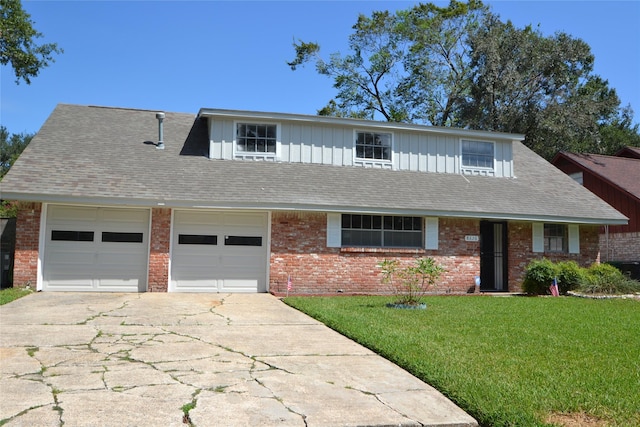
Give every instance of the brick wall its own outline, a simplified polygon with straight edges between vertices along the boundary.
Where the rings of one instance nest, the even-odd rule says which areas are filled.
[[[148,286],[148,292],[167,292],[168,288],[169,266],[171,210],[164,208],[152,208],[150,244]]]
[[[42,207],[41,203],[20,202],[16,223],[16,242],[13,275],[13,287],[21,287],[29,284],[32,288],[36,288],[40,224]]]
[[[287,290],[287,277],[291,276],[293,284],[292,294],[382,294],[393,293],[392,289],[381,284],[381,274],[378,265],[383,259],[397,259],[404,265],[412,264],[417,257],[431,256],[448,271],[441,278],[437,291],[441,293],[465,293],[473,284],[474,277],[479,274],[479,246],[477,242],[465,242],[464,235],[479,233],[479,220],[441,219],[439,227],[440,239],[439,250],[412,249],[408,250],[395,250],[372,248],[326,248],[326,213],[312,213],[276,212],[272,216],[270,278],[269,291],[276,294],[285,294]]]
[[[602,261],[611,261],[634,262],[640,261],[640,232],[629,232],[627,233],[610,233],[608,237],[608,243],[606,234],[600,234],[600,246],[602,253]]]
[[[555,262],[571,260],[575,261],[580,265],[586,267],[596,262],[600,262],[599,235],[599,226],[580,225],[580,254],[543,253],[534,253],[532,250],[532,223],[516,222],[510,222],[508,226],[508,232],[509,252],[508,256],[509,276],[509,291],[513,292],[517,292],[521,291],[521,285],[524,277],[525,269],[529,262],[535,259],[546,258]]]

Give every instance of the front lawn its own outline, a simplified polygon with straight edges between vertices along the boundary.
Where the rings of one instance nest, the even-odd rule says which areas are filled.
[[[17,299],[32,293],[32,291],[28,289],[18,288],[6,288],[1,290],[0,291],[0,305],[4,305]]]
[[[286,303],[312,316],[397,364],[436,388],[477,419],[482,426],[530,426],[557,425],[616,426],[640,425],[640,300],[596,300],[566,297],[531,297],[436,296],[424,298],[428,310],[408,310],[389,308],[384,305],[391,299],[383,297],[288,297]]]

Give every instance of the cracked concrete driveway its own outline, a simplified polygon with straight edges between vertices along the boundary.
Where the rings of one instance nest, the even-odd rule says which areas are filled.
[[[242,426],[265,425],[302,426],[353,426],[404,425],[475,426],[476,421],[434,389],[389,362],[267,294],[182,294],[148,293],[138,294],[36,293],[0,307],[0,426]]]

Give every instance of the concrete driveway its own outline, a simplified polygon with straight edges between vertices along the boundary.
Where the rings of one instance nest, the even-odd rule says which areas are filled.
[[[399,425],[476,426],[475,421],[437,391],[386,360],[286,305],[270,294],[182,294],[148,293],[139,294],[37,293],[0,307],[0,424],[7,426],[245,426],[358,426]]]

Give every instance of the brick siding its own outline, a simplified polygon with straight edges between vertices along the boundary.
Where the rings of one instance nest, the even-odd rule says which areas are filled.
[[[148,286],[148,292],[167,292],[168,288],[169,270],[170,238],[171,210],[164,208],[152,208],[149,263]]]
[[[627,233],[610,233],[607,240],[606,234],[600,234],[600,245],[602,253],[602,260],[605,261],[632,262],[636,262],[640,261],[640,232],[629,232]]]
[[[292,278],[292,294],[391,294],[393,290],[381,284],[381,271],[378,264],[385,259],[399,260],[402,265],[411,265],[417,257],[431,256],[448,271],[442,277],[436,290],[440,293],[466,293],[473,285],[475,276],[479,274],[479,242],[465,242],[464,235],[479,233],[479,220],[441,219],[439,225],[440,245],[438,250],[411,249],[401,250],[370,248],[327,248],[326,243],[326,213],[299,213],[285,212],[272,214],[270,281],[270,292],[280,295],[286,293],[288,275]]]
[[[18,288],[29,284],[32,288],[36,288],[37,278],[37,271],[40,227],[42,203],[21,202],[19,206],[16,222],[16,241],[13,274],[13,286]]]
[[[448,293],[459,294],[474,291],[474,278],[480,275],[480,242],[465,242],[465,235],[480,235],[480,220],[445,218],[439,218],[439,250],[397,250],[373,248],[326,248],[326,214],[316,213],[283,213],[272,214],[272,228],[270,278],[270,292],[279,295],[286,294],[288,275],[292,278],[292,294],[390,294],[393,290],[381,284],[381,273],[378,264],[385,259],[398,259],[402,265],[411,265],[417,257],[433,257],[437,263],[446,269],[435,291],[444,294]],[[531,260],[544,257],[555,261],[574,260],[584,267],[599,261],[598,226],[580,226],[580,254],[534,253],[532,249],[532,223],[511,221],[508,225],[508,279],[510,292],[520,292],[526,266]]]

